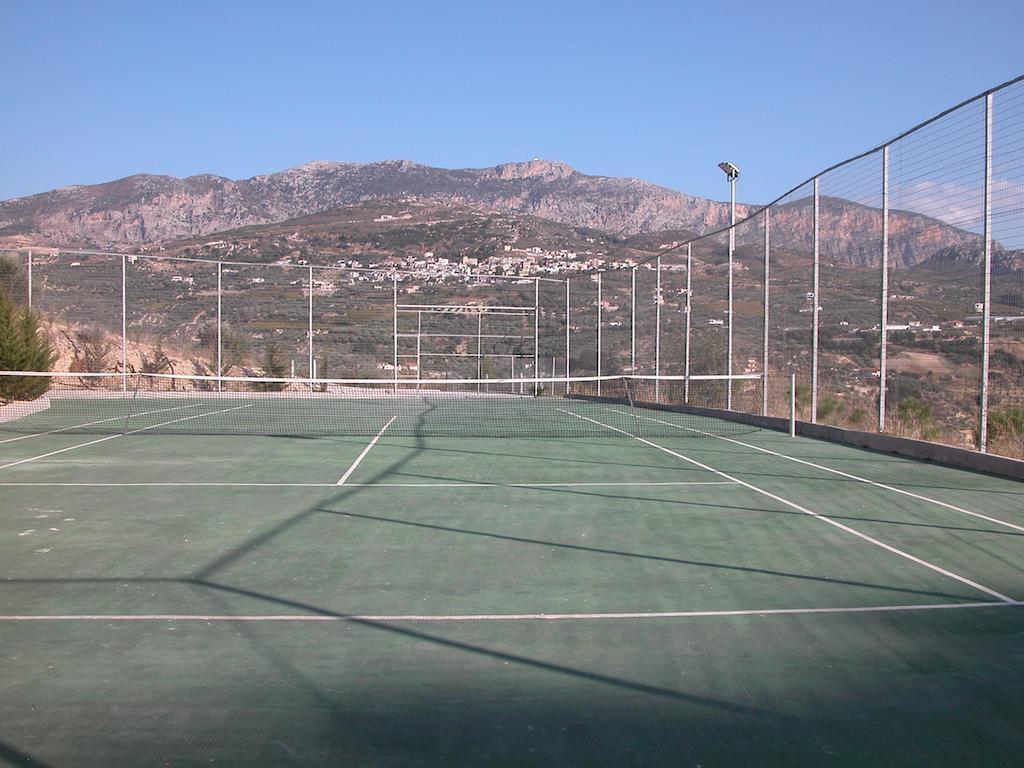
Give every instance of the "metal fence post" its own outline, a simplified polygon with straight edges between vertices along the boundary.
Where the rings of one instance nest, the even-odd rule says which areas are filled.
[[[482,324],[483,310],[478,311],[477,344],[477,392],[481,391],[482,367]],[[417,378],[422,378],[421,372],[418,366],[417,373]]]
[[[985,100],[984,187],[984,225],[984,273],[983,296],[982,341],[982,360],[979,437],[979,451],[987,452],[988,441],[989,372],[990,368],[991,286],[992,238],[992,135],[993,93],[988,93]]]
[[[735,231],[736,211],[735,178],[730,178],[731,206],[730,223],[728,245],[728,273],[727,284],[728,288],[727,303],[728,324],[727,333],[727,373],[729,377],[726,383],[726,410],[732,410],[733,383],[731,377],[734,371],[733,366],[733,350],[734,280],[733,267],[735,244]]]
[[[397,270],[393,270],[392,276],[393,288],[393,391],[397,394],[398,376],[398,313],[397,300],[398,296],[397,279]]]
[[[217,386],[218,392],[222,390],[222,378],[223,374],[222,359],[223,342],[222,337],[222,263],[219,259],[217,266],[217,350],[216,354],[217,360]]]
[[[539,395],[539,388],[540,384],[538,380],[540,376],[539,363],[539,287],[540,283],[539,278],[535,278],[534,331],[534,368],[533,373],[535,381],[534,384],[534,395]]]
[[[27,289],[28,293],[27,300],[27,304],[30,310],[33,304],[33,254],[31,250],[28,251],[27,274]]]
[[[636,270],[637,268],[635,264],[631,269],[631,316],[630,320],[631,326],[631,336],[630,359],[631,373],[636,373]]]
[[[308,266],[308,282],[309,286],[308,297],[308,356],[307,375],[312,379],[314,375],[313,319],[313,266]],[[309,389],[313,390],[314,385],[311,380]]]
[[[684,403],[688,403],[689,399],[690,373],[691,320],[692,254],[692,245],[687,242],[686,271],[685,321],[684,356]]]
[[[600,378],[602,374],[602,277],[602,273],[597,272],[597,340],[596,347],[597,355],[596,364],[598,380],[597,381],[597,394],[601,394],[602,383]]]
[[[126,292],[127,270],[127,256],[122,254],[121,261],[121,358],[122,390],[127,392],[127,297]]]
[[[820,260],[819,245],[819,213],[820,203],[819,178],[815,177],[813,184],[813,264],[812,353],[811,392],[811,408],[810,419],[811,423],[817,423],[818,377],[819,325],[819,310],[820,306],[819,295]]]
[[[661,321],[662,287],[661,256],[659,255],[656,260],[656,323],[655,346],[655,376],[660,378],[661,341]],[[660,379],[656,377],[655,382],[655,401],[660,403]]]
[[[796,374],[792,372],[790,376],[789,397],[789,431],[790,437],[796,437]]]
[[[770,290],[769,286],[770,276],[770,208],[764,208],[764,229],[763,278],[764,282],[763,289],[763,335],[762,358],[762,405],[761,412],[763,416],[768,416],[769,390],[769,374],[768,370],[770,314]]]
[[[879,384],[878,432],[884,432],[886,424],[887,373],[888,290],[889,214],[889,163],[890,149],[888,145],[883,148],[882,161],[882,232],[880,318]]]
[[[565,328],[565,376],[566,378],[565,391],[566,396],[570,393],[570,387],[569,380],[571,375],[570,350],[570,321],[571,315],[570,292],[570,280],[568,277],[565,282],[566,321]]]

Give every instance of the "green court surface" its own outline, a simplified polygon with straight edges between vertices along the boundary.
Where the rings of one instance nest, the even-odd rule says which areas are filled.
[[[586,417],[616,427],[605,437],[442,437],[407,434],[301,437],[125,434],[0,434],[0,764],[56,766],[165,765],[470,765],[474,766],[1019,765],[1024,738],[1024,484],[770,432],[693,437],[694,422],[681,415],[642,410],[639,417],[662,420],[661,435],[633,437],[623,413],[589,406]]]

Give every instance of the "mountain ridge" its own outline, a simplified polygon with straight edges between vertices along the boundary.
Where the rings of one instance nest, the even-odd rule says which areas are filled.
[[[365,201],[404,198],[454,203],[502,213],[522,214],[625,236],[681,229],[704,234],[728,225],[729,204],[672,190],[640,179],[583,174],[565,163],[536,158],[482,168],[444,169],[404,160],[357,163],[315,160],[281,171],[235,180],[215,174],[197,174],[183,178],[166,175],[138,174],[94,185],[72,185],[34,195],[0,201],[0,245],[20,247],[35,245],[128,248],[198,236],[255,225],[270,224]],[[876,260],[878,211],[850,201],[823,197],[822,250],[825,255],[855,264],[866,264]],[[938,251],[975,243],[980,237],[921,214],[893,211],[890,231],[905,234],[892,254],[895,265],[908,266],[925,260]],[[772,219],[773,243],[806,248],[809,230],[806,199],[777,207]],[[737,215],[741,219],[759,207],[738,203]]]

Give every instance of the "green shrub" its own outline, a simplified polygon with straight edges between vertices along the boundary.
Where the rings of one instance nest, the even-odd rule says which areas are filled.
[[[53,349],[45,335],[41,332],[38,315],[26,307],[20,306],[0,295],[0,370],[27,371],[49,371],[55,358]],[[31,400],[42,396],[49,389],[49,380],[44,377],[0,377],[0,404],[16,400]]]
[[[264,376],[268,378],[285,378],[288,374],[288,365],[281,355],[279,347],[276,343],[272,342],[265,349],[262,366]],[[256,391],[275,392],[284,390],[287,384],[282,382],[258,382],[255,386]]]

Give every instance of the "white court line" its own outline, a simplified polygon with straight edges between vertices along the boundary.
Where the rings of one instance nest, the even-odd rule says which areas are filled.
[[[820,520],[901,557],[1009,603],[1015,603],[1014,599],[978,583],[874,538],[851,527],[752,484],[734,477],[703,463],[638,436],[587,417],[567,411],[562,411],[578,418],[583,419],[628,436],[654,448],[737,483],[755,492]]]
[[[630,414],[637,417],[674,427],[706,436],[713,437],[781,458],[828,472],[936,505],[996,524],[1004,526],[1024,533],[1024,526],[1016,524],[967,509],[929,497],[829,467],[778,452],[745,442],[686,427],[651,417]]]
[[[393,416],[381,429],[373,439],[367,444],[359,455],[337,482],[336,485],[340,486],[345,484],[347,480],[378,441],[388,427],[396,420],[397,416]]]
[[[45,458],[79,448],[100,443],[164,426],[206,416],[238,410],[244,408],[251,407],[252,403],[246,405],[198,414],[157,424],[123,433],[109,436],[71,446],[50,452],[6,464],[0,466],[0,470]]]
[[[0,615],[0,622],[109,621],[190,621],[213,622],[483,622],[506,621],[545,621],[633,619],[698,618],[823,614],[885,613],[1006,607],[1024,605],[1015,601],[939,604],[899,605],[855,607],[758,609],[604,613],[453,614],[439,615],[396,614],[392,615],[330,615],[314,614],[276,615],[176,614],[75,614],[53,615]]]
[[[49,431],[24,435],[3,440],[0,440],[0,444],[2,444],[43,436],[63,433],[71,430],[78,429],[112,421],[124,420],[128,418],[164,412],[198,407],[200,404],[196,403],[187,405],[148,411],[137,413],[133,413],[128,416],[118,416],[61,428]]]
[[[712,486],[736,486],[731,481],[655,481],[653,482],[577,482],[555,483],[477,483],[473,482],[453,483],[346,483],[346,487],[389,488],[498,488],[503,487],[524,488],[603,487]],[[0,487],[209,487],[321,487],[334,488],[338,483],[308,483],[290,482],[286,483],[232,482],[127,482],[121,483],[105,482],[0,482]]]

